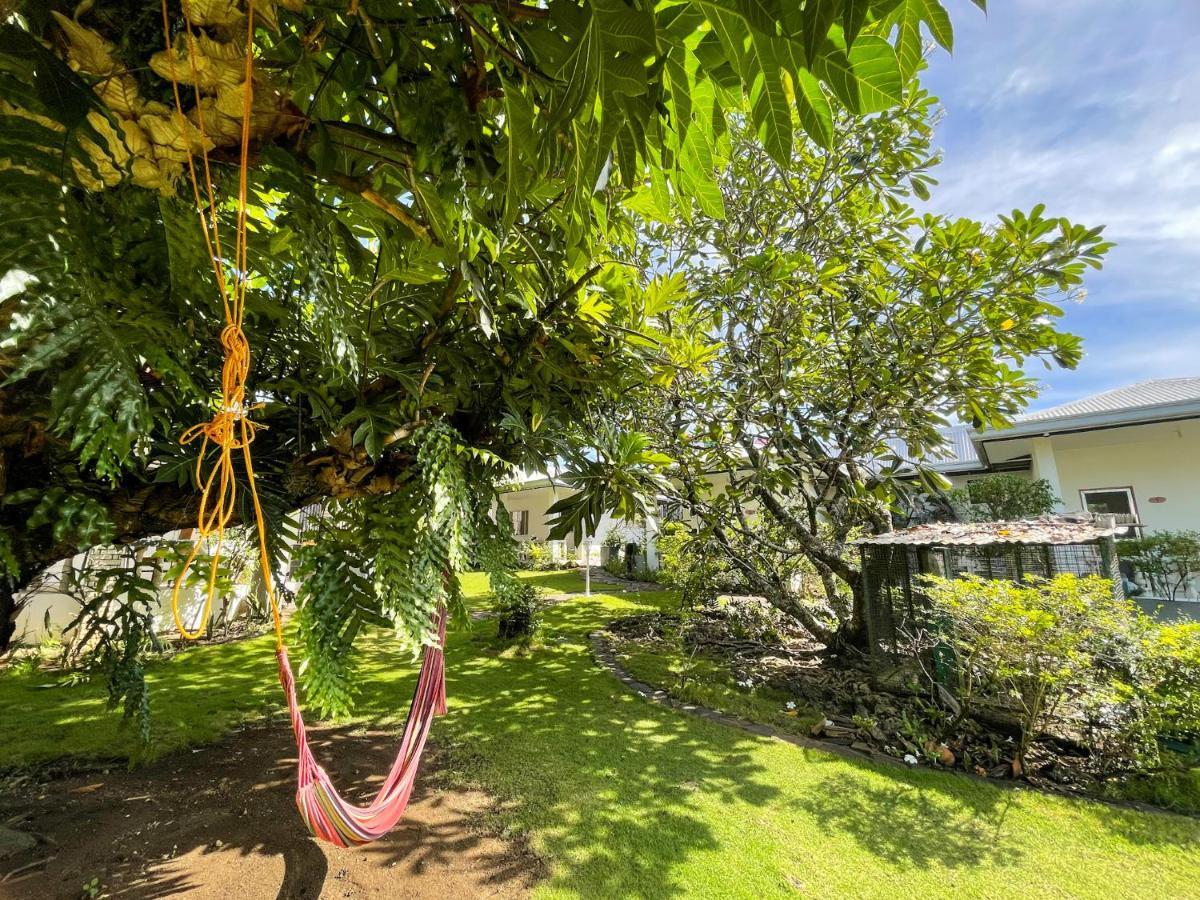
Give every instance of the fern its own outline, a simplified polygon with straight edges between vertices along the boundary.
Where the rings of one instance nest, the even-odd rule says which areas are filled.
[[[332,503],[319,531],[299,549],[300,634],[305,656],[302,677],[308,700],[323,713],[338,715],[348,712],[353,702],[357,666],[354,642],[364,627],[384,626],[415,652],[437,638],[432,626],[438,609],[444,606],[461,618],[465,608],[456,573],[467,566],[479,525],[477,485],[489,475],[463,451],[457,434],[444,423],[421,427],[411,438],[415,461],[409,478],[392,493]]]
[[[379,614],[371,582],[362,572],[361,544],[351,515],[338,514],[315,542],[301,548],[297,572],[302,582],[297,619],[304,660],[300,670],[308,699],[321,715],[335,717],[346,715],[353,707],[357,669],[354,642],[364,623],[387,624]]]

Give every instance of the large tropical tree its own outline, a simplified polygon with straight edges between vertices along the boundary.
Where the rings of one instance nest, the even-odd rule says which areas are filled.
[[[726,113],[743,108],[778,165],[790,164],[796,117],[816,146],[830,146],[834,113],[874,114],[904,100],[903,76],[927,35],[948,48],[951,26],[938,0],[878,0],[649,2],[636,0],[442,2],[254,0],[246,333],[253,351],[248,381],[260,427],[254,449],[270,524],[282,528],[287,511],[331,497],[341,501],[322,547],[306,562],[309,647],[337,669],[364,621],[386,622],[419,639],[424,608],[454,590],[453,572],[472,529],[486,531],[493,484],[509,465],[537,464],[578,440],[576,424],[657,372],[691,364],[687,339],[663,327],[666,308],[648,304],[638,268],[622,264],[636,240],[630,205],[670,215],[722,215],[717,173],[727,152]],[[199,173],[200,205],[233,233],[248,0],[5,2],[0,9],[0,214],[4,222],[0,412],[0,647],[10,639],[15,596],[45,565],[99,542],[128,542],[193,523],[197,504],[193,448],[177,443],[184,427],[210,418],[221,356],[221,306],[198,221],[187,156],[208,153]],[[206,171],[215,182],[215,203],[205,196]]]
[[[939,431],[953,418],[978,424],[1001,425],[1036,395],[1036,381],[1023,370],[1031,362],[1073,366],[1081,356],[1080,340],[1057,327],[1062,302],[1081,291],[1083,272],[1098,265],[1109,246],[1095,229],[1048,216],[1041,206],[987,223],[916,212],[911,198],[929,199],[937,155],[931,145],[936,103],[913,82],[901,103],[871,118],[837,114],[828,141],[798,133],[793,163],[785,167],[750,120],[733,128],[730,161],[719,180],[724,214],[645,220],[646,263],[689,299],[663,314],[664,331],[706,338],[692,356],[702,362],[641,390],[629,426],[651,432],[651,447],[675,461],[667,471],[682,506],[696,515],[707,551],[721,554],[759,592],[831,646],[863,641],[863,578],[848,541],[856,534],[888,529],[890,512],[912,483],[937,478],[925,465],[945,449]],[[560,504],[562,530],[587,522],[605,480],[579,478],[581,494]],[[581,474],[604,467],[606,455],[578,461]]]

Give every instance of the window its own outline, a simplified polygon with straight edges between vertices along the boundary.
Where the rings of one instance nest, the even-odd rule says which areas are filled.
[[[660,497],[657,501],[658,509],[658,517],[661,522],[681,521],[683,519],[681,503],[678,501]]]
[[[1086,511],[1101,515],[1113,515],[1117,525],[1136,526],[1138,523],[1137,507],[1131,487],[1087,489],[1080,491],[1081,502]],[[1123,529],[1125,536],[1134,533],[1134,527]]]
[[[529,510],[515,510],[511,512],[513,530],[516,535],[529,535]]]

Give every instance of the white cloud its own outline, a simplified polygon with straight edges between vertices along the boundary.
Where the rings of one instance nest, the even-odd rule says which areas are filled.
[[[1200,205],[1200,56],[1192,47],[1200,29],[1200,4],[1149,6],[1127,0],[1016,0],[993,5],[985,19],[964,3],[955,8],[955,56],[935,55],[925,81],[947,110],[938,134],[947,160],[935,173],[941,182],[929,207],[935,211],[989,220],[998,213],[1045,202],[1048,212],[1090,226],[1106,224],[1106,236],[1117,243],[1101,272],[1087,276],[1088,300],[1080,307],[1068,306],[1063,325],[1084,337],[1087,356],[1076,373],[1030,372],[1051,386],[1043,402],[1057,402],[1145,378],[1200,374]]]

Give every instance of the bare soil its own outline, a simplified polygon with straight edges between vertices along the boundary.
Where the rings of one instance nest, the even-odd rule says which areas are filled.
[[[181,895],[198,898],[512,898],[525,896],[541,874],[540,862],[523,844],[502,840],[485,826],[496,807],[485,793],[449,787],[437,752],[428,754],[406,817],[387,838],[358,849],[338,849],[310,837],[294,807],[295,750],[287,724],[241,731],[220,743],[177,754],[133,772],[120,768],[11,787],[0,794],[0,822],[36,836],[37,846],[0,860],[0,898],[153,898]],[[363,801],[372,795],[393,757],[397,738],[392,733],[331,728],[311,731],[314,748],[346,796]]]

